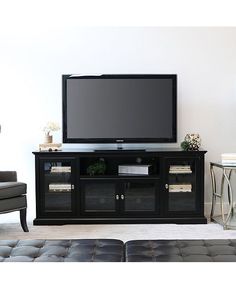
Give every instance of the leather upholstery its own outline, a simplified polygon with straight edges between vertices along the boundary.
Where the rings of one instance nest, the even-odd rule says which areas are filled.
[[[23,194],[26,194],[26,185],[25,183],[17,182],[0,182],[0,199],[5,199],[14,197],[19,196]]]
[[[124,261],[124,245],[122,241],[109,239],[84,239],[78,240],[73,240],[0,240],[0,262],[120,262]]]
[[[236,240],[145,240],[129,241],[124,245],[123,241],[112,239],[76,239],[72,240],[0,240],[0,262],[125,262],[214,262],[236,262]]]
[[[139,240],[132,241],[128,241],[125,245],[125,254],[127,262],[236,262],[236,240],[147,240],[143,241]]]

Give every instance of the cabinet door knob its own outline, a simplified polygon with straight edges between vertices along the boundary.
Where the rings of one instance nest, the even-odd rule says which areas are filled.
[[[122,193],[121,198],[123,201],[124,199],[124,195]]]
[[[165,188],[168,189],[169,187],[169,185],[167,184],[165,184]]]
[[[116,200],[119,200],[119,195],[117,193],[116,197]]]

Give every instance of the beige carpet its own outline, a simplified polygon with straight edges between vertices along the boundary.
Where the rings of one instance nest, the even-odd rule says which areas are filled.
[[[98,238],[111,238],[120,239],[124,241],[135,239],[218,239],[228,239],[226,238],[236,239],[236,230],[223,230],[222,226],[214,223],[203,225],[187,225],[165,224],[152,224],[124,225],[74,225],[52,226],[34,226],[29,224],[30,233],[24,233],[18,223],[7,223],[5,224],[0,224],[0,239],[65,239]]]

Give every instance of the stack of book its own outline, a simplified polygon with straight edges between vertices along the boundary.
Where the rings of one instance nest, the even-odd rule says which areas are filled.
[[[231,166],[236,166],[236,153],[225,153],[221,155],[222,160],[222,164],[228,166],[226,165]]]
[[[52,192],[58,192],[67,191],[71,191],[71,184],[56,183],[52,183],[50,184],[49,185],[49,191]]]
[[[190,184],[172,184],[174,185],[169,185],[169,192],[191,192],[192,190],[192,185]]]
[[[71,167],[69,166],[52,166],[51,169],[51,173],[71,173]]]
[[[192,172],[190,165],[171,165],[169,171],[170,174],[191,174]]]

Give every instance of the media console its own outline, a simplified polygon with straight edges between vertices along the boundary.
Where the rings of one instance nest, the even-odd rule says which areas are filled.
[[[33,152],[35,156],[36,180],[36,218],[33,225],[74,224],[117,223],[176,223],[180,224],[203,223],[208,222],[204,216],[204,156],[207,151],[192,151],[188,152],[177,149],[148,149],[144,151],[127,151],[123,150],[111,151],[100,151],[86,150],[80,151],[66,150],[55,152]],[[119,174],[119,169],[121,165],[149,166],[150,170],[146,173],[136,175],[131,173],[127,174]],[[91,165],[98,170],[91,170]]]

